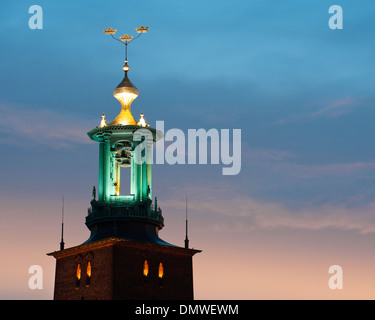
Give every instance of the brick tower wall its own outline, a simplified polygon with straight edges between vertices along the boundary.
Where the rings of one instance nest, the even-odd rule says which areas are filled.
[[[95,300],[117,300],[168,300],[172,299],[185,300],[193,299],[193,280],[192,257],[197,251],[188,249],[131,241],[121,241],[113,240],[96,244],[84,245],[54,253],[56,260],[56,270],[54,300],[78,300],[82,299]],[[148,275],[144,277],[143,270],[145,260],[147,260],[148,268]],[[91,265],[91,276],[89,281],[86,273],[89,260]],[[77,283],[77,267],[79,263],[81,268],[81,279]],[[163,278],[159,278],[159,266],[161,262],[163,267]]]

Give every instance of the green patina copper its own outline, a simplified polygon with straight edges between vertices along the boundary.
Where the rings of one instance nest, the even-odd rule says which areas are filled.
[[[113,95],[122,103],[122,109],[115,123],[106,124],[104,113],[100,126],[88,132],[90,139],[99,143],[99,172],[98,187],[93,190],[93,197],[86,220],[86,224],[90,230],[97,224],[114,221],[141,221],[153,224],[160,230],[164,225],[164,221],[161,210],[156,204],[156,198],[153,206],[152,195],[152,154],[153,144],[162,134],[144,124],[143,113],[141,117],[142,122],[134,123],[132,115],[121,118],[124,111],[124,105],[126,105],[126,110],[130,112],[130,104],[138,95],[127,76],[127,71],[125,71],[125,78],[115,90]],[[121,194],[120,170],[130,170],[130,194]],[[140,140],[140,132],[146,132],[147,139],[141,134]]]

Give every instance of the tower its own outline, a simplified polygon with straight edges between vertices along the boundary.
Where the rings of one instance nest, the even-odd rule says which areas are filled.
[[[127,45],[149,30],[142,26],[136,29],[139,34],[136,38],[126,35],[118,39],[114,37],[116,29],[107,28],[104,32],[125,45],[125,53],[124,78],[114,90],[113,95],[121,104],[121,111],[113,121],[108,123],[103,113],[99,126],[88,132],[89,138],[99,143],[99,172],[98,187],[93,187],[92,196],[85,223],[90,231],[90,238],[81,245],[65,249],[62,244],[59,250],[48,254],[56,258],[56,267],[54,300],[77,299],[193,299],[193,279],[192,256],[201,251],[188,248],[188,241],[184,247],[175,246],[159,238],[159,232],[164,226],[164,219],[156,197],[152,199],[152,146],[163,134],[147,124],[142,112],[139,121],[135,120],[131,112],[131,104],[138,96],[138,90],[129,79],[128,74]],[[129,170],[130,194],[121,194],[121,170]]]

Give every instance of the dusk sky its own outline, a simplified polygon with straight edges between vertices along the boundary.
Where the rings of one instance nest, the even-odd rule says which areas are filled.
[[[87,241],[90,232],[84,224],[90,202],[92,186],[98,184],[98,144],[89,139],[87,132],[99,125],[102,113],[112,122],[122,108],[112,92],[123,78],[124,48],[102,31],[107,27],[117,28],[117,35],[136,34],[135,27],[148,26],[150,31],[128,47],[129,77],[139,91],[139,97],[132,103],[132,112],[137,121],[141,112],[154,128],[156,121],[164,121],[165,131],[176,127],[186,133],[188,129],[241,129],[241,172],[237,175],[222,175],[223,164],[154,164],[153,169],[153,193],[163,211],[165,226],[158,235],[166,241],[183,247],[185,235],[185,196],[188,196],[190,246],[203,251],[193,257],[195,299],[375,299],[375,148],[372,142],[375,129],[375,42],[374,1],[313,0],[155,1],[113,1],[1,0],[0,7],[1,76],[0,81],[0,253],[0,299],[53,299],[55,259],[45,254],[59,249],[61,222],[61,198],[65,198],[65,248],[72,247]],[[43,270],[43,290],[31,290],[28,286],[30,265],[40,265]],[[328,285],[330,265],[340,265],[343,270],[343,290],[331,290]],[[330,30],[328,22],[332,15],[328,11],[333,4],[343,8],[343,29]],[[29,29],[30,5],[39,5],[43,10],[43,29]]]

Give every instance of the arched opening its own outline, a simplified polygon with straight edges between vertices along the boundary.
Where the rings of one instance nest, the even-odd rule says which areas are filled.
[[[159,263],[158,276],[161,280],[162,279],[164,275],[164,270],[162,262]]]
[[[163,281],[164,273],[164,267],[162,262],[160,262],[159,265],[158,271],[159,285],[162,287],[164,284],[164,279]]]
[[[146,259],[143,264],[143,280],[145,285],[149,284],[148,283],[148,279],[149,269],[148,261]]]
[[[78,289],[80,285],[81,277],[81,264],[79,264],[81,263],[77,264],[76,273],[76,288]]]
[[[116,163],[115,174],[115,188],[116,192],[115,193],[117,196],[122,195],[131,195],[131,186],[130,188],[131,180],[131,168],[132,155],[133,147],[131,141],[120,141],[115,144],[115,159]]]
[[[147,277],[149,272],[149,268],[147,260],[145,260],[143,266],[143,276],[146,277]]]
[[[88,261],[86,272],[86,285],[87,287],[90,286],[91,278],[91,263],[92,262]]]

